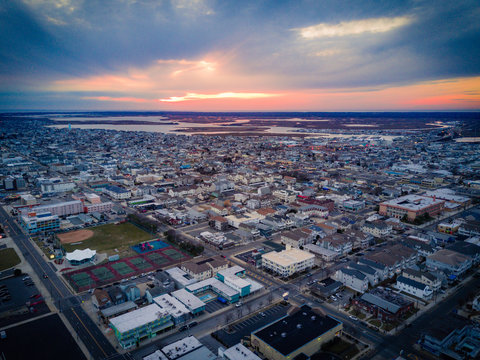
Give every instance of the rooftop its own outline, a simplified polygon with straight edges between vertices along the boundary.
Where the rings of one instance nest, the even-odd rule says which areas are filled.
[[[285,356],[314,340],[318,337],[340,325],[341,330],[342,323],[334,318],[316,313],[309,307],[305,305],[292,315],[287,315],[268,326],[253,333],[251,333]]]
[[[292,265],[296,263],[311,259],[316,256],[308,252],[293,248],[288,250],[284,250],[278,253],[273,251],[262,255],[262,259],[267,259],[278,264],[282,266],[287,266]]]
[[[440,204],[446,202],[443,200],[438,200],[434,198],[424,196],[414,195],[407,195],[381,203],[382,204],[401,207],[402,208],[413,211],[418,211],[436,204]]]
[[[119,316],[114,318],[110,319],[110,323],[120,332],[123,333],[127,331],[135,329],[146,324],[154,321],[162,317],[167,315],[167,312],[161,308],[156,304],[151,304],[139,309]]]

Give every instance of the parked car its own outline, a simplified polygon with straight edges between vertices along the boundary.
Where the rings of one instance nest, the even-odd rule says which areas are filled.
[[[182,332],[188,329],[189,327],[186,325],[182,326],[179,328],[180,333],[181,332]]]
[[[351,320],[358,321],[358,318],[356,316],[350,315],[349,317]]]

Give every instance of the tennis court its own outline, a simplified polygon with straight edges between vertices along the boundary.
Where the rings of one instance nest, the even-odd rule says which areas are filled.
[[[89,274],[85,273],[82,272],[82,273],[73,274],[71,278],[79,288],[82,287],[87,286],[95,282],[90,276]]]
[[[156,264],[158,265],[162,265],[166,263],[170,262],[167,258],[163,256],[159,253],[155,252],[156,253],[151,253],[147,255],[148,258]]]
[[[107,267],[103,266],[102,267],[98,267],[91,270],[91,271],[100,281],[105,282],[111,279],[115,278],[115,276]]]
[[[120,281],[121,279],[173,265],[190,258],[190,257],[179,250],[169,246],[169,247],[134,256],[125,258],[112,262],[80,268],[63,274],[75,290],[79,292]]]
[[[123,276],[134,272],[135,271],[131,268],[124,262],[119,261],[111,265],[111,267],[115,270],[121,275]]]
[[[184,254],[180,252],[173,248],[171,248],[163,251],[163,254],[165,254],[169,257],[175,260],[183,259],[185,256]]]
[[[145,270],[149,269],[153,269],[154,267],[151,263],[147,262],[144,258],[138,257],[134,257],[136,258],[131,258],[129,261],[132,265],[138,269]]]

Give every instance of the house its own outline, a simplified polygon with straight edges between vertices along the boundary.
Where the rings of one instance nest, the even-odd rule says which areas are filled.
[[[428,272],[424,272],[412,269],[413,268],[408,268],[403,271],[402,276],[408,279],[410,279],[427,285],[435,292],[440,290],[442,282],[440,278]]]
[[[280,234],[280,239],[282,244],[287,245],[287,244],[295,248],[299,248],[304,246],[307,244],[311,244],[313,239],[312,240],[311,232],[309,233],[300,229],[294,229],[296,230],[285,231]]]
[[[392,226],[382,221],[378,220],[377,221],[371,222],[366,222],[362,225],[361,230],[366,233],[370,234],[377,238],[383,238],[389,235],[392,231]]]
[[[189,275],[194,278],[198,281],[204,280],[216,275],[218,271],[228,268],[228,261],[223,258],[219,256],[214,256],[214,257],[198,259],[186,262],[181,265],[181,269]]]
[[[92,295],[92,303],[95,307],[96,309],[101,310],[111,306],[112,302],[108,292],[102,289],[96,288],[98,289],[95,289]]]
[[[430,300],[433,294],[433,290],[427,285],[423,283],[407,278],[403,276],[399,276],[396,283],[395,287],[400,290],[423,300]]]
[[[472,261],[470,257],[448,249],[442,249],[431,255],[426,258],[426,267],[430,270],[435,271],[439,270],[443,272],[448,276],[452,276],[457,277],[462,276],[472,265]]]
[[[474,244],[466,241],[458,241],[446,247],[450,250],[464,255],[470,258],[472,262],[473,266],[479,263],[480,261],[480,246]]]
[[[343,285],[361,293],[365,292],[368,288],[369,281],[366,275],[359,271],[354,269],[344,268],[340,268],[342,269],[337,270],[335,274],[335,279],[343,283]]]
[[[228,221],[226,218],[217,215],[210,218],[209,223],[210,226],[217,230],[222,231],[226,230],[228,227]]]
[[[328,249],[336,252],[339,256],[347,254],[352,251],[353,247],[353,242],[349,239],[345,238],[342,234],[331,234],[320,240],[322,246]]]
[[[379,271],[376,269],[367,265],[363,264],[359,264],[354,262],[350,262],[347,266],[351,269],[353,269],[359,271],[364,274],[367,278],[369,283],[372,287],[376,285],[378,285],[377,284],[379,280]]]

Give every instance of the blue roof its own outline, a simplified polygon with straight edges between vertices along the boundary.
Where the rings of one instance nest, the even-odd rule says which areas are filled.
[[[109,185],[105,187],[106,190],[117,193],[125,193],[129,191],[125,189],[114,185]]]

